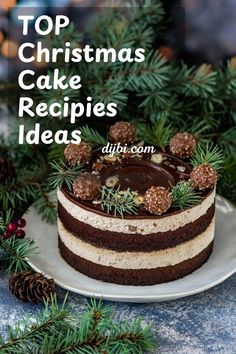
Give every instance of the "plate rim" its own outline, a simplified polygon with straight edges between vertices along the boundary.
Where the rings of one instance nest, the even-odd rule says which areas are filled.
[[[127,299],[131,300],[133,299],[142,301],[149,300],[154,300],[158,301],[158,299],[165,299],[166,301],[170,301],[172,297],[172,299],[182,298],[190,296],[195,294],[200,293],[213,287],[221,283],[236,273],[236,268],[231,271],[213,282],[199,288],[193,289],[195,290],[189,291],[181,292],[173,294],[147,295],[120,295],[108,294],[102,293],[104,294],[82,290],[77,289],[79,288],[74,288],[61,282],[53,277],[55,284],[66,290],[85,296],[100,298],[109,299],[113,299],[113,301],[122,301],[121,299],[129,301]],[[39,268],[34,265],[29,261],[27,261],[32,268],[34,270],[38,272],[42,272]],[[43,273],[47,279],[52,277],[51,276],[43,272]],[[142,286],[146,288],[158,286],[158,284],[154,285],[148,286]],[[81,274],[83,273],[77,272],[85,277],[87,275]],[[91,281],[93,279],[88,277]],[[118,285],[122,286],[127,287],[124,285]],[[121,300],[115,300],[119,298]],[[118,284],[112,284],[112,285],[116,285]],[[94,280],[98,281],[95,278]],[[99,281],[103,283],[105,282]]]
[[[88,290],[78,289],[80,288],[68,285],[64,282],[59,280],[55,277],[44,272],[39,268],[31,261],[29,256],[27,262],[31,268],[37,272],[42,272],[47,279],[53,277],[55,284],[64,289],[71,292],[85,296],[105,299],[113,301],[130,302],[148,302],[169,301],[177,299],[186,297],[200,293],[213,287],[221,283],[236,273],[236,263],[234,268],[227,272],[219,278],[205,285],[193,289],[188,291],[180,291],[180,292],[151,295],[136,295],[122,294],[118,295],[114,294],[108,294],[100,292]],[[217,199],[222,201],[226,203],[232,207],[235,212],[236,208],[225,198],[221,196],[217,196]],[[88,278],[92,281],[109,284],[89,277],[79,272],[78,273]],[[160,284],[155,284],[142,287],[148,289],[152,287],[156,287]],[[110,283],[114,286],[120,286],[126,288],[128,286]],[[32,208],[31,206],[25,216],[27,219],[27,215]],[[202,268],[200,266],[199,270]],[[135,286],[132,287],[135,288]]]

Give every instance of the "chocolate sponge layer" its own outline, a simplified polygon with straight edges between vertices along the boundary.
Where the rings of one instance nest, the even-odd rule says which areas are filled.
[[[123,233],[106,230],[101,230],[80,221],[76,219],[67,212],[63,206],[59,203],[58,208],[58,216],[65,228],[76,237],[77,237],[85,242],[100,248],[110,249],[118,252],[127,251],[134,252],[138,251],[147,252],[160,250],[173,247],[179,244],[190,240],[205,231],[213,219],[215,211],[215,205],[212,205],[207,211],[207,212],[195,221],[173,231],[160,232],[144,235]]]
[[[78,256],[69,250],[59,238],[59,248],[61,255],[66,261],[69,264],[75,269],[84,274],[92,278],[106,282],[127,285],[152,285],[175,280],[181,278],[199,268],[202,264],[206,262],[212,252],[213,246],[213,242],[196,256],[172,266],[162,267],[151,269],[121,269],[108,266],[99,265]]]

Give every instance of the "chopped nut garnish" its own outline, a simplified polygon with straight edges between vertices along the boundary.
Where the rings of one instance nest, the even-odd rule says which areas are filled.
[[[107,178],[106,181],[106,186],[110,188],[114,187],[119,183],[119,179],[118,176],[111,176]]]
[[[141,141],[140,142],[135,145],[137,146],[144,146],[145,142],[143,140]]]
[[[131,157],[131,152],[127,151],[128,152],[123,152],[122,154],[122,158],[125,159],[127,159]]]
[[[176,166],[172,164],[168,161],[165,161],[162,163],[169,167],[173,169],[176,169]]]
[[[150,160],[155,163],[157,164],[161,164],[163,160],[163,158],[162,154],[158,153],[159,154],[154,154],[152,155]]]
[[[131,155],[131,158],[142,158],[142,155],[138,153]]]
[[[124,195],[126,191],[122,191],[122,190],[117,193],[122,196],[123,195]]]
[[[177,166],[177,170],[180,172],[185,172],[186,168],[185,166]]]
[[[104,159],[107,163],[115,163],[117,161],[117,157],[114,155],[115,156],[106,155],[105,154]]]
[[[102,162],[95,162],[93,165],[93,169],[97,171],[101,171],[105,166]]]
[[[137,195],[134,199],[135,204],[139,206],[139,205],[143,204],[144,199],[140,194],[138,197]]]

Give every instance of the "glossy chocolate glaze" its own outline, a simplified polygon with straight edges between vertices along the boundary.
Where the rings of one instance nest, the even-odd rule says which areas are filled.
[[[136,191],[141,194],[144,194],[147,189],[153,185],[160,186],[167,188],[175,184],[175,178],[173,174],[168,169],[163,166],[160,166],[149,161],[132,159],[128,159],[122,163],[112,165],[105,168],[101,171],[101,176],[102,184],[105,185],[107,178],[114,175],[119,178],[119,184],[121,190],[125,190],[129,187],[132,191]]]
[[[150,154],[143,154],[141,159],[136,157],[122,159],[120,162],[111,163],[107,163],[103,169],[99,173],[101,177],[102,185],[106,185],[106,179],[111,176],[118,176],[119,180],[120,190],[125,190],[129,187],[132,191],[136,191],[140,194],[143,195],[148,188],[152,186],[162,186],[169,189],[171,186],[175,185],[180,181],[189,179],[189,176],[192,169],[190,164],[175,157],[168,153],[156,149],[156,153],[162,154],[164,160],[160,163],[154,163],[150,160],[151,156]],[[99,205],[96,205],[91,202],[83,201],[77,198],[64,187],[62,190],[69,200],[73,201],[76,204],[88,210],[94,211],[102,215],[113,217],[113,215],[102,211]],[[166,214],[162,216],[152,215],[147,212],[141,207],[137,215],[132,215],[132,217],[128,215],[124,218],[141,218],[146,217],[155,218],[164,217],[171,214],[180,212],[182,210],[175,210],[171,208]],[[93,164],[101,154],[100,151],[94,151],[91,163],[86,167],[86,171],[91,172]],[[179,167],[184,168],[184,173],[178,170]],[[210,194],[206,193],[203,196]]]
[[[122,162],[108,165],[100,171],[101,180],[104,186],[107,178],[111,176],[118,176],[119,180],[120,189],[125,190],[128,188],[141,194],[144,194],[149,187],[154,186],[162,186],[166,188],[169,188],[178,182],[183,179],[188,179],[191,171],[190,165],[168,154],[161,152],[165,160],[160,164],[154,163],[150,160],[151,155],[147,154],[142,156],[142,159],[135,158],[123,159]],[[183,174],[177,170],[177,166],[185,168],[185,172]],[[158,150],[157,153],[161,153]]]

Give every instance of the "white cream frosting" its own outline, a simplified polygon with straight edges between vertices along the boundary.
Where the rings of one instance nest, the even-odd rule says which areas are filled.
[[[193,239],[184,243],[182,243],[174,247],[163,250],[151,252],[118,252],[111,250],[96,247],[90,244],[84,242],[77,238],[67,231],[58,219],[58,229],[61,240],[68,249],[76,255],[77,255],[96,264],[124,269],[149,269],[161,267],[171,266],[192,258],[197,255],[207,247],[212,241],[214,237],[215,217],[206,230]]]
[[[212,193],[199,204],[193,207],[172,215],[167,215],[161,218],[145,219],[127,219],[115,218],[111,215],[103,216],[88,210],[77,205],[71,201],[60,191],[58,191],[58,199],[67,212],[76,219],[93,227],[98,229],[131,234],[137,234],[146,235],[151,233],[173,231],[187,224],[196,220],[207,212],[214,202],[215,196],[215,189]]]

